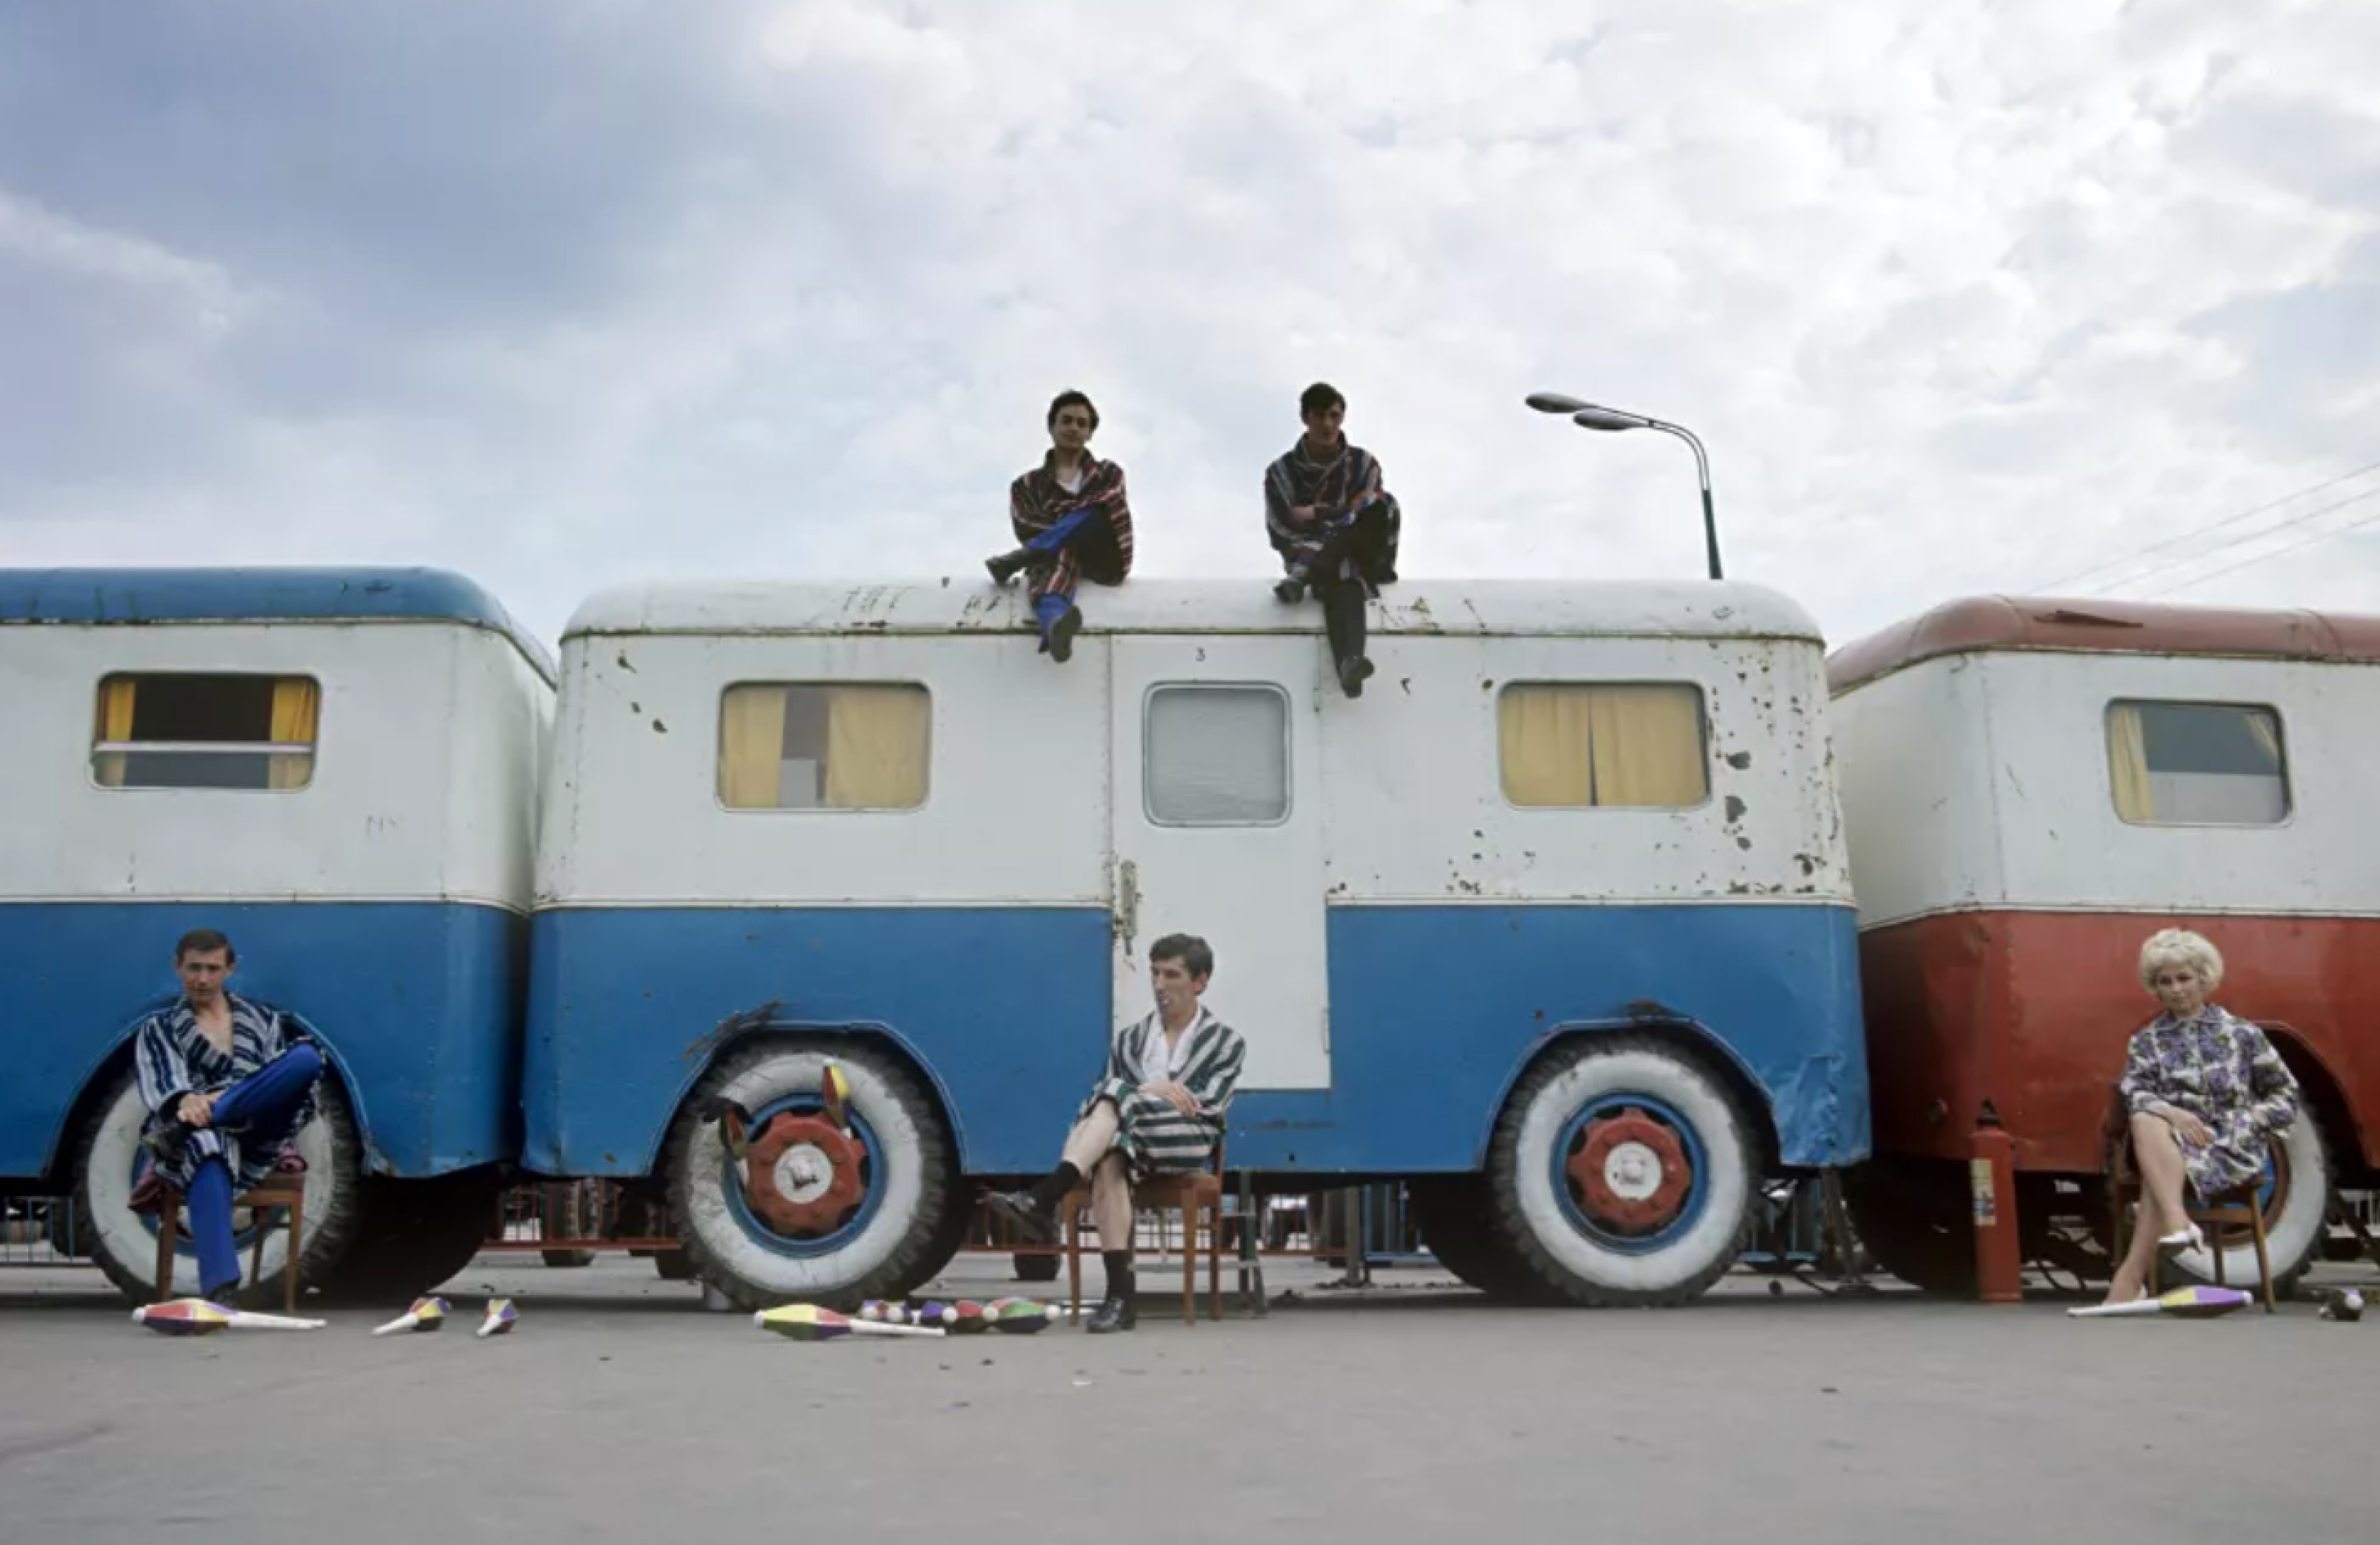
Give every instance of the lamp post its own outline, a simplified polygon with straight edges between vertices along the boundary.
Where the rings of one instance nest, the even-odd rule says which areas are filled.
[[[1674,436],[1687,442],[1695,458],[1702,499],[1709,579],[1723,579],[1706,453],[1699,440],[1685,428],[1635,413],[1601,406],[1559,393],[1540,392],[1528,395],[1527,404],[1539,412],[1568,415],[1578,427],[1609,433],[1646,428]]]

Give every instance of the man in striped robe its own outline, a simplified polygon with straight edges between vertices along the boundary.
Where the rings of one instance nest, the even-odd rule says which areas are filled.
[[[1079,1110],[1057,1168],[1028,1189],[991,1195],[991,1206],[1034,1241],[1056,1239],[1059,1206],[1087,1175],[1091,1184],[1091,1206],[1107,1276],[1106,1295],[1086,1328],[1098,1334],[1135,1326],[1132,1183],[1152,1177],[1196,1173],[1206,1166],[1223,1133],[1225,1117],[1245,1063],[1245,1044],[1239,1034],[1199,1003],[1214,970],[1212,950],[1195,935],[1171,935],[1156,941],[1148,951],[1157,1010],[1113,1033],[1104,1075]]]
[[[1327,383],[1316,382],[1302,393],[1300,406],[1305,432],[1289,452],[1270,465],[1265,477],[1268,536],[1286,569],[1274,592],[1282,602],[1295,605],[1310,591],[1323,609],[1333,665],[1347,696],[1359,696],[1375,668],[1367,657],[1366,606],[1380,585],[1394,582],[1402,517],[1397,501],[1384,490],[1378,460],[1347,441],[1342,429],[1346,405],[1342,394]]]
[[[1084,621],[1074,601],[1080,578],[1107,585],[1121,585],[1131,571],[1135,537],[1123,468],[1090,455],[1087,445],[1099,422],[1096,407],[1083,392],[1069,390],[1053,400],[1047,418],[1053,447],[1040,466],[1017,477],[1011,488],[1011,522],[1020,546],[986,561],[994,585],[1005,585],[1020,570],[1027,573],[1031,602],[1046,652],[1059,664],[1070,659],[1072,641]]]
[[[232,1226],[233,1198],[285,1163],[297,1168],[292,1144],[314,1112],[314,1091],[324,1063],[311,1044],[292,1044],[276,1011],[229,992],[225,985],[237,957],[229,940],[218,931],[200,928],[183,935],[176,946],[176,969],[184,991],[175,1002],[143,1020],[135,1033],[135,1067],[140,1095],[151,1112],[143,1134],[154,1164],[131,1198],[136,1212],[161,1205],[166,1183],[187,1198],[192,1243],[200,1258],[201,1296],[235,1307],[242,1275]]]

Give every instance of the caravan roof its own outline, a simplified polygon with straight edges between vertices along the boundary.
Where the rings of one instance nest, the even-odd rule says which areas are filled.
[[[0,624],[101,625],[202,623],[412,622],[452,622],[501,634],[551,682],[555,673],[551,653],[516,622],[492,594],[464,575],[431,568],[193,567],[189,568],[111,568],[0,569]]]
[[[1790,597],[1761,585],[1689,581],[1403,581],[1385,588],[1372,628],[1379,634],[1743,638],[1770,637],[1821,642],[1819,628],[1808,612]],[[979,573],[962,579],[833,584],[762,581],[649,584],[606,591],[586,600],[566,626],[564,637],[596,634],[824,634],[1003,632],[1031,625],[1022,585],[995,590]],[[1281,605],[1262,577],[1237,581],[1134,580],[1113,589],[1086,585],[1083,597],[1087,633],[1242,634],[1316,632],[1320,626],[1319,608]]]

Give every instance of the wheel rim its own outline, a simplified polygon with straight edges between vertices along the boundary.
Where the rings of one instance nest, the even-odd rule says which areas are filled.
[[[1614,1093],[1599,1096],[1571,1117],[1553,1146],[1550,1182],[1572,1225],[1604,1247],[1628,1254],[1650,1253],[1668,1245],[1694,1227],[1708,1198],[1708,1159],[1694,1127],[1666,1102],[1640,1093]]]
[[[846,1108],[847,1136],[823,1114],[823,1104],[814,1093],[773,1102],[753,1115],[744,1176],[733,1159],[724,1161],[722,1183],[731,1213],[745,1235],[765,1249],[793,1258],[832,1254],[866,1230],[887,1189],[880,1143],[859,1112]]]

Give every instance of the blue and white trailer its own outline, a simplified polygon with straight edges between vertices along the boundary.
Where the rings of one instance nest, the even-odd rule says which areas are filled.
[[[931,1277],[960,1246],[979,1183],[1044,1170],[1118,1023],[1147,1011],[1147,946],[1177,930],[1207,937],[1219,960],[1208,1002],[1247,1038],[1247,1072],[1229,1125],[1229,1165],[1297,1186],[1406,1177],[1428,1242],[1451,1269],[1494,1291],[1591,1303],[1674,1303],[1698,1295],[1737,1258],[1761,1176],[1857,1163],[1869,1144],[1853,908],[1830,757],[1821,634],[1789,598],[1746,584],[1402,583],[1374,607],[1371,688],[1351,701],[1327,670],[1316,615],[1248,587],[1141,580],[1086,597],[1088,625],[1064,667],[1039,654],[1019,599],[977,584],[642,585],[589,599],[564,636],[554,751],[542,801],[522,1092],[528,1169],[666,1184],[681,1238],[704,1273],[744,1305],[900,1294]],[[740,1165],[706,1113],[725,1095],[755,1115],[757,1142]],[[819,1072],[832,1056],[853,1082],[849,1133],[820,1117]]]
[[[519,1148],[518,1067],[538,777],[554,700],[552,658],[478,585],[450,573],[415,569],[0,570],[0,700],[8,728],[0,777],[0,941],[17,984],[0,1091],[0,1190],[77,1196],[91,1254],[125,1292],[145,1300],[152,1288],[154,1224],[129,1210],[143,1113],[129,1068],[132,1031],[175,993],[174,942],[192,927],[224,930],[239,956],[231,988],[288,1014],[320,1041],[333,1069],[299,1148],[309,1161],[305,1275],[318,1283],[404,1291],[457,1271],[487,1234],[494,1178]],[[287,1237],[271,1232],[261,1274],[278,1275]],[[196,1292],[196,1261],[186,1256],[175,1288]]]

